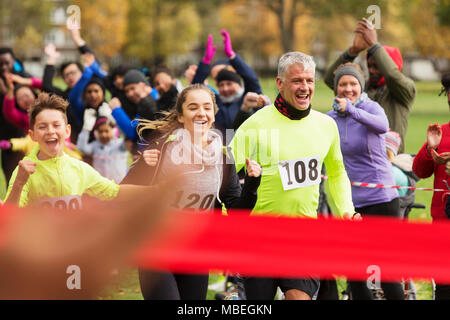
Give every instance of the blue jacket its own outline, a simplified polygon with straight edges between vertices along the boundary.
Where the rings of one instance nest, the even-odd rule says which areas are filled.
[[[107,74],[100,66],[96,60],[94,63],[83,70],[82,76],[75,85],[72,89],[69,94],[69,100],[70,104],[73,108],[74,115],[78,124],[81,125],[83,121],[84,106],[83,105],[83,92],[85,88],[91,79],[94,74],[103,79]]]

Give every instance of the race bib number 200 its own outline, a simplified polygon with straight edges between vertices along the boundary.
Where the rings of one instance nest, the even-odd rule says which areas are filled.
[[[39,199],[36,204],[42,208],[43,209],[47,208],[51,208],[60,210],[77,211],[81,209],[82,209],[82,204],[81,197],[79,196],[61,196],[63,197],[45,198]]]
[[[298,188],[305,187],[318,184],[321,182],[321,170],[320,166],[319,155],[314,157],[309,157],[297,159],[289,160],[283,160],[278,163],[278,167],[282,182],[284,191]]]

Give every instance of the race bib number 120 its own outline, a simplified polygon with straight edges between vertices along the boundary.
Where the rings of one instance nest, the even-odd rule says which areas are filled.
[[[291,160],[283,160],[278,163],[278,167],[282,182],[284,190],[289,190],[319,184],[321,181],[321,170],[320,165],[319,156],[314,157],[310,157]]]

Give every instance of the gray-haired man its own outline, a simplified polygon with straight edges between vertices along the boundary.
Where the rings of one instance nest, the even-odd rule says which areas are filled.
[[[315,63],[311,57],[300,52],[290,52],[283,55],[279,61],[276,83],[279,93],[273,105],[264,107],[245,121],[237,131],[231,143],[238,171],[244,166],[246,157],[256,161],[262,165],[262,178],[258,193],[258,199],[251,215],[272,215],[284,217],[317,218],[317,212],[322,163],[325,163],[329,179],[330,189],[337,206],[336,214],[349,218],[354,211],[351,195],[351,186],[344,167],[340,146],[339,133],[335,122],[329,117],[310,108],[315,86]],[[311,300],[319,289],[319,280],[313,277],[298,279],[245,277],[244,284],[248,300],[273,299],[278,286],[285,294],[286,299],[297,300]]]

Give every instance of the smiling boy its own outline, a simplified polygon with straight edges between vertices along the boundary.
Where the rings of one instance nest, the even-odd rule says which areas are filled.
[[[7,191],[6,203],[22,206],[37,205],[62,209],[76,209],[81,208],[81,196],[85,194],[103,200],[109,200],[116,199],[120,201],[125,201],[136,191],[147,192],[149,188],[127,185],[120,186],[113,182],[103,177],[88,164],[70,157],[63,152],[64,142],[70,135],[71,128],[67,121],[66,110],[69,103],[56,95],[51,96],[46,93],[41,93],[30,110],[30,128],[29,133],[31,138],[39,144],[22,160],[14,171]]]

